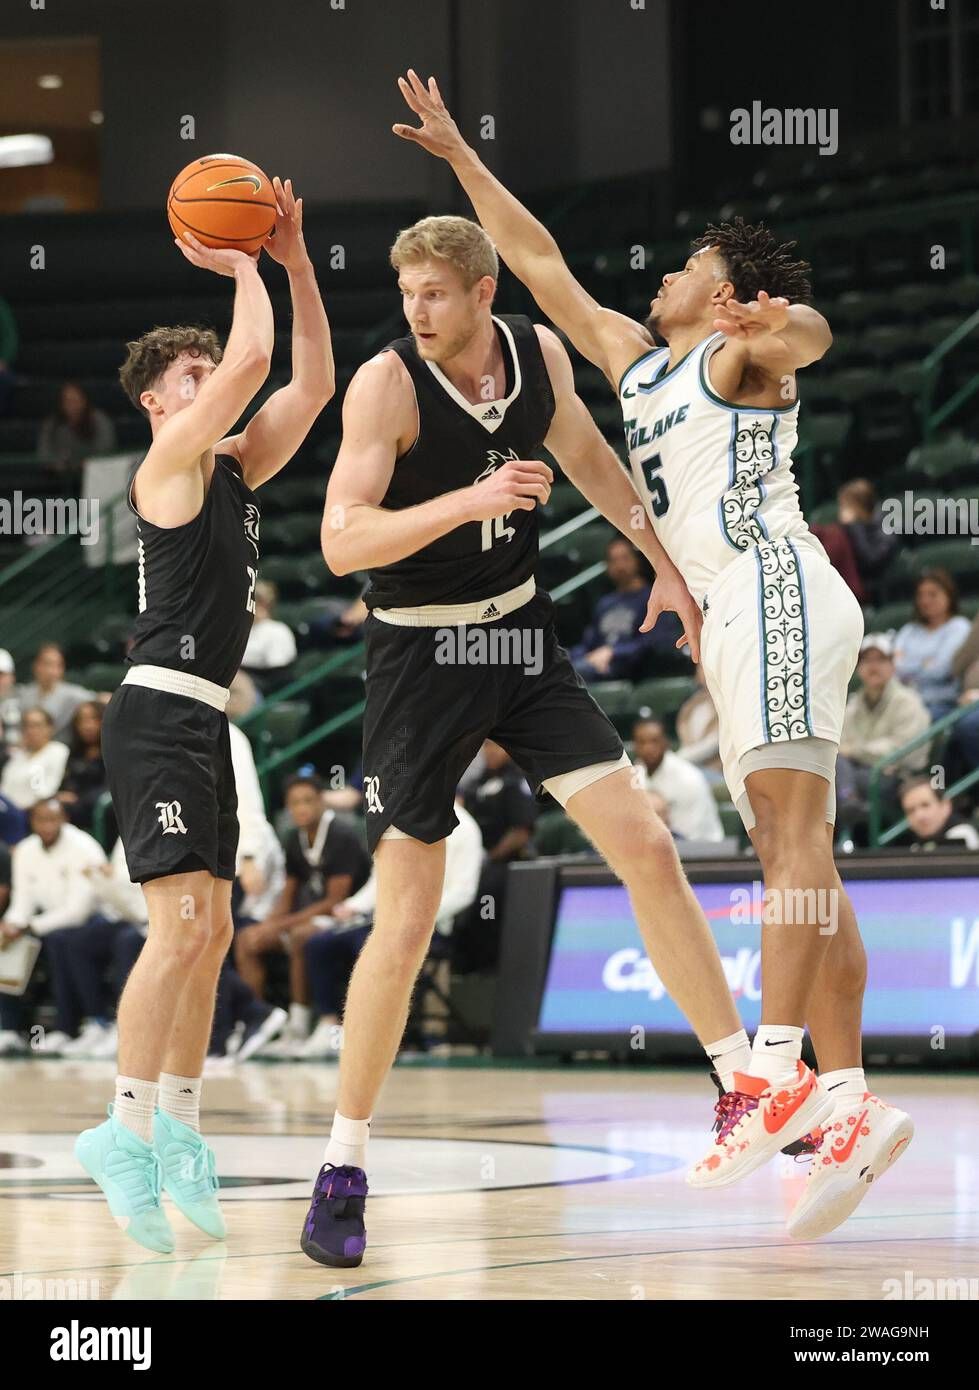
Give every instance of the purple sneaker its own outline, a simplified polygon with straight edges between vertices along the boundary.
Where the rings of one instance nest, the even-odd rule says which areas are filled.
[[[337,1167],[325,1163],[319,1172],[314,1187],[311,1205],[302,1232],[301,1249],[313,1260],[321,1264],[337,1267],[355,1267],[361,1264],[366,1244],[364,1208],[368,1190],[366,1175],[362,1169],[345,1165]]]

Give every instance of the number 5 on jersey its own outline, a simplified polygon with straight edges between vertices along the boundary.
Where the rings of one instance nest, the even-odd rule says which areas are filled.
[[[663,516],[669,507],[669,499],[664,479],[655,472],[662,466],[662,458],[658,453],[642,461],[641,466],[644,480],[649,493],[653,514],[658,517]]]

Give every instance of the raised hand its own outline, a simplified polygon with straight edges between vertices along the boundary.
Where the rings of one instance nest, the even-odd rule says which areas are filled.
[[[248,254],[240,250],[223,248],[211,248],[204,245],[186,229],[180,238],[175,238],[175,243],[189,262],[194,265],[221,275],[232,277],[243,264],[257,264],[259,253]]]
[[[398,85],[407,104],[421,119],[421,127],[414,127],[399,123],[392,127],[394,133],[400,137],[418,144],[432,154],[450,161],[465,148],[465,143],[453,119],[445,106],[434,77],[429,77],[427,89],[413,69],[408,69],[407,78],[398,77]]]
[[[290,178],[283,183],[276,175],[272,181],[277,207],[275,226],[263,246],[270,257],[282,265],[288,271],[295,271],[304,267],[309,260],[304,241],[302,228],[303,200],[294,196]]]
[[[778,334],[789,322],[789,301],[785,298],[770,298],[766,292],[759,290],[757,299],[743,304],[731,298],[718,308],[714,323],[715,328],[734,338],[743,340],[755,337],[767,332]]]

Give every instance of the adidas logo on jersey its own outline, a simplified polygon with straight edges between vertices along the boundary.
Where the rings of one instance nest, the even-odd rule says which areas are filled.
[[[501,417],[501,413],[496,405],[492,405],[481,417],[483,421],[492,420],[499,420]]]
[[[501,616],[500,612],[495,604],[491,603],[480,615],[481,620],[496,618]]]

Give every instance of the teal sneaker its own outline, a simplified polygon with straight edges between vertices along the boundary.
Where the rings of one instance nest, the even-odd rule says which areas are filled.
[[[213,1152],[198,1132],[178,1119],[157,1108],[154,1120],[154,1148],[162,1166],[162,1187],[182,1213],[196,1226],[214,1239],[223,1239],[227,1232],[217,1196],[219,1186]]]
[[[106,1197],[110,1211],[120,1228],[138,1244],[156,1253],[169,1254],[175,1249],[174,1236],[160,1201],[162,1173],[160,1161],[152,1145],[146,1143],[113,1116],[113,1105],[108,1106],[109,1118],[99,1126],[80,1133],[74,1147],[75,1156]]]

